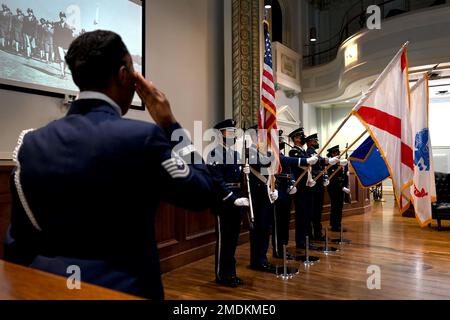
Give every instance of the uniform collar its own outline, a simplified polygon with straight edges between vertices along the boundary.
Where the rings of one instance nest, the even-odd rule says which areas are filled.
[[[317,154],[317,149],[315,149],[315,148],[311,146],[312,147],[307,148],[307,151],[310,151],[311,153],[311,151],[315,154]]]
[[[222,148],[228,152],[228,151],[233,150],[235,150],[230,147],[232,146],[227,146],[224,144],[222,143],[224,142],[220,142],[219,145],[223,147]]]
[[[116,112],[119,116],[122,116],[122,112],[120,107],[119,106],[116,102],[106,95],[102,93],[94,91],[83,91],[81,92],[80,92],[77,100],[81,100],[92,99],[101,100],[107,102]]]

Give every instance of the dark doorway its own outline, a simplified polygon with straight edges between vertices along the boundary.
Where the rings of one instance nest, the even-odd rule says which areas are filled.
[[[271,11],[271,17],[272,23],[271,27],[272,31],[272,40],[273,42],[277,41],[278,42],[283,43],[283,19],[281,6],[277,0],[265,0],[265,4],[269,4],[272,6]]]

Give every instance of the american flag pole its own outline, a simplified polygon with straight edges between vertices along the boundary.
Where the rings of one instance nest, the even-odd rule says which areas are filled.
[[[258,115],[258,131],[264,133],[265,137],[260,136],[261,142],[264,141],[267,145],[267,151],[272,151],[273,159],[271,165],[271,177],[272,191],[275,189],[275,179],[274,175],[282,171],[279,158],[279,146],[277,122],[277,111],[275,97],[275,86],[273,72],[272,48],[269,30],[269,25],[267,21],[264,21],[265,53],[264,58],[261,91],[261,103]]]

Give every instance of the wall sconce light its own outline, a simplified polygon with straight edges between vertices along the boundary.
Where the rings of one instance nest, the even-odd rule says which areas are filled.
[[[357,61],[358,61],[358,45],[356,43],[349,45],[345,50],[345,66],[348,66],[353,63]]]

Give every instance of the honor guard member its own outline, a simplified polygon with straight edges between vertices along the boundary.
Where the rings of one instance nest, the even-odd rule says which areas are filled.
[[[278,198],[275,204],[274,221],[272,231],[272,237],[273,257],[278,258],[283,258],[283,245],[288,245],[289,239],[289,233],[291,210],[291,204],[292,196],[295,196],[297,189],[294,185],[294,176],[292,172],[300,167],[306,167],[310,164],[317,162],[317,157],[313,157],[309,159],[305,158],[304,155],[296,157],[291,157],[285,156],[283,152],[285,145],[284,139],[282,137],[283,130],[279,130],[279,137],[280,161],[282,168],[282,172],[276,176],[278,194]],[[289,258],[293,258],[288,251],[286,256]]]
[[[216,282],[229,287],[236,287],[244,282],[236,275],[236,264],[235,253],[239,237],[241,224],[245,210],[249,205],[249,198],[243,197],[241,185],[243,169],[240,159],[239,153],[235,150],[235,121],[230,118],[217,124],[213,129],[220,130],[222,140],[219,144],[208,156],[208,167],[214,182],[217,198],[213,211],[217,218],[216,223],[216,234],[217,238],[216,242],[215,263]]]
[[[313,186],[308,186],[305,190],[305,196],[303,200],[303,206],[305,217],[305,232],[303,240],[307,234],[314,240],[323,240],[321,218],[322,214],[324,191],[324,181],[326,185],[327,180],[322,176],[316,182]],[[315,133],[305,138],[307,146],[306,152],[308,156],[317,155],[317,149],[319,149],[318,135]],[[319,161],[311,169],[312,179],[319,175],[327,163],[323,157],[319,157]]]
[[[254,215],[254,227],[250,232],[250,268],[254,270],[275,273],[276,269],[274,265],[270,263],[267,258],[267,253],[269,246],[274,210],[274,203],[278,197],[278,192],[275,188],[273,192],[268,184],[268,170],[271,166],[272,156],[264,149],[265,147],[257,144],[257,128],[256,126],[249,129],[253,144],[249,148],[249,160],[251,173],[250,176],[250,183],[252,195]]]
[[[342,217],[342,213],[344,202],[345,194],[349,194],[351,190],[347,187],[348,185],[348,176],[347,171],[348,165],[347,160],[341,160],[339,165],[345,166],[342,170],[338,164],[334,165],[328,169],[328,176],[330,177],[334,174],[336,170],[340,170],[330,180],[328,187],[328,192],[330,199],[331,203],[330,222],[331,230],[335,232],[340,232],[341,226]],[[338,156],[340,153],[339,149],[339,145],[337,145],[327,150],[328,154],[326,156],[330,158]]]
[[[305,230],[306,223],[304,210],[304,205],[302,202],[305,193],[307,177],[306,174],[302,179],[297,186],[297,191],[294,196],[295,214],[295,231],[296,248],[303,248],[305,245],[305,236],[310,234],[305,234]],[[304,147],[306,143],[306,137],[303,128],[298,128],[290,133],[289,137],[292,141],[294,145],[292,149],[288,152],[290,157],[307,158],[308,156]],[[293,169],[294,178],[296,181],[306,168]]]
[[[303,127],[302,127],[292,131],[289,135],[289,137],[292,141],[294,145],[290,151],[289,154],[290,157],[302,157],[306,156],[306,152],[304,148],[304,146],[306,143],[306,138]]]
[[[66,57],[74,82],[80,88],[79,98],[73,102],[66,116],[39,129],[23,131],[13,155],[17,166],[12,176],[12,206],[11,223],[6,242],[5,258],[10,261],[66,277],[70,266],[80,266],[82,281],[155,300],[164,299],[155,232],[155,214],[161,200],[194,210],[204,210],[211,205],[207,200],[214,196],[212,180],[205,164],[188,164],[185,159],[197,154],[190,143],[183,156],[174,154],[173,149],[178,142],[171,139],[172,133],[181,127],[175,119],[165,95],[134,71],[131,56],[119,35],[109,31],[99,30],[83,34],[73,42]],[[123,118],[131,104],[136,89],[156,124]]]
[[[313,240],[324,241],[324,237],[322,234],[322,226],[321,222],[324,196],[324,187],[328,185],[328,178],[323,176],[317,180],[313,186],[308,186],[305,190],[305,196],[303,200],[306,223],[305,231],[305,235],[312,235]],[[334,165],[340,161],[336,158],[332,158],[330,159],[319,157],[319,161],[311,168],[312,179],[314,179],[324,170],[326,165],[330,164]],[[317,151],[319,148],[318,135],[316,133],[306,137],[307,148],[306,152],[309,157],[317,155]],[[311,228],[311,223],[312,225],[312,231]]]

